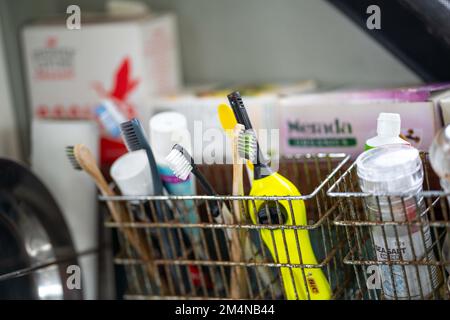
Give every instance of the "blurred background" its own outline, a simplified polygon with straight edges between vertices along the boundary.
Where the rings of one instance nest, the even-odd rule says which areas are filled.
[[[329,2],[305,0],[251,0],[243,1],[167,0],[162,1],[148,0],[146,4],[154,11],[169,11],[176,14],[178,25],[182,79],[185,84],[228,82],[247,82],[296,81],[300,79],[316,79],[328,86],[368,86],[377,87],[420,83],[421,79],[392,54]],[[28,107],[21,48],[20,33],[25,23],[33,19],[57,15],[66,15],[68,5],[75,4],[80,6],[82,14],[94,12],[106,12],[106,0],[84,1],[42,0],[35,1],[21,0],[15,1],[1,0],[1,5],[2,69],[2,92],[9,93],[2,104],[5,111],[10,104],[20,132],[21,153],[27,155],[29,151],[28,127],[31,114]],[[102,46],[102,39],[98,39],[98,45]]]

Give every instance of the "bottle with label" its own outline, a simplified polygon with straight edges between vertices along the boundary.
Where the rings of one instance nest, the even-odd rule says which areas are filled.
[[[400,137],[401,126],[401,122],[400,115],[395,113],[380,113],[377,120],[377,136],[374,137],[367,140],[365,146],[365,150],[367,150],[381,146],[385,145],[394,144],[402,144],[409,145],[409,143]]]
[[[436,261],[432,248],[432,241],[425,203],[423,197],[416,195],[422,191],[423,175],[423,169],[421,160],[418,150],[410,146],[404,145],[389,145],[366,151],[359,156],[356,163],[360,186],[363,192],[378,194],[399,193],[407,194],[407,196],[379,196],[367,197],[365,201],[370,221],[396,222],[417,221],[422,225],[412,224],[382,224],[372,227],[373,251],[377,261],[389,261],[392,265],[386,264],[380,265],[381,277],[383,291],[385,299],[427,299],[438,286],[439,276],[437,267],[432,265],[414,264],[420,261],[432,262]]]

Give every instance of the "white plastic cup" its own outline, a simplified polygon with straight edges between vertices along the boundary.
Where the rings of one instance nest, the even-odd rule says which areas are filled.
[[[113,164],[110,170],[110,174],[123,195],[126,196],[144,196],[151,195],[154,193],[149,164],[145,150],[140,150],[138,151],[130,152],[117,159]]]

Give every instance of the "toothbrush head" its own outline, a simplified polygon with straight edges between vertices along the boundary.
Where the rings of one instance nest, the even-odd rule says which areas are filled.
[[[172,150],[166,158],[169,167],[178,178],[182,180],[186,180],[188,178],[194,167],[192,158],[189,154],[181,145],[175,144]]]
[[[97,160],[88,147],[82,144],[77,144],[73,146],[66,146],[66,153],[69,160],[75,170],[83,170],[90,174],[96,175],[100,172],[97,165]]]
[[[124,141],[129,151],[135,151],[145,149],[148,144],[144,131],[138,119],[134,119],[127,121],[120,124],[121,129]]]
[[[182,180],[187,180],[191,172],[194,174],[207,194],[213,196],[218,194],[216,192],[207,180],[196,166],[193,159],[190,155],[181,145],[175,144],[172,149],[172,150],[166,158],[169,168],[174,172],[175,176]],[[209,201],[211,209],[211,214],[215,217],[219,216],[220,212],[220,209],[216,201]]]
[[[121,122],[120,126],[122,133],[123,139],[129,151],[137,151],[142,149],[146,151],[150,166],[154,189],[156,195],[163,195],[163,185],[159,176],[156,162],[153,153],[146,137],[145,132],[140,123],[138,119],[133,119],[122,123]]]
[[[79,162],[76,157],[75,152],[75,147],[73,146],[67,146],[66,149],[66,154],[72,166],[75,170],[82,170],[82,168]]]
[[[239,156],[244,159],[251,161],[252,163],[256,163],[257,161],[257,154],[258,150],[257,141],[254,130],[242,130],[239,132],[238,141],[238,148]]]

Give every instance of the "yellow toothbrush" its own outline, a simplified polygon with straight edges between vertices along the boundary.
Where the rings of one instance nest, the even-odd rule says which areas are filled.
[[[236,138],[236,133],[235,129],[239,127],[231,107],[226,104],[220,104],[218,107],[218,111],[219,119],[223,129],[227,134],[228,138],[232,141]],[[249,236],[248,231],[242,230],[241,237],[244,241],[243,247],[244,257],[246,261],[264,262],[264,259],[260,251],[257,251]],[[261,279],[264,286],[270,286],[275,296],[279,296],[281,293],[281,288],[271,272],[265,267],[258,267],[256,268],[259,278]],[[247,172],[251,185],[253,178],[253,165],[249,159],[246,163]]]
[[[246,159],[254,161],[254,178],[250,194],[252,196],[302,196],[297,188],[287,179],[270,169],[260,152],[258,144],[239,92],[229,93],[228,98],[237,121],[245,126],[247,130],[240,136],[241,156]],[[261,229],[261,237],[270,251],[276,263],[285,264],[317,264],[317,260],[312,249],[308,231],[297,229]],[[331,298],[331,289],[327,279],[320,268],[301,268],[281,267],[281,273],[286,294],[288,299],[313,300],[327,300]],[[249,213],[253,223],[258,224],[271,224],[307,226],[307,219],[303,200],[278,200],[270,201],[258,200],[254,201],[250,200],[248,204]]]
[[[233,111],[229,105],[223,103],[218,106],[218,111],[219,119],[221,123],[223,129],[231,140],[233,139],[233,131],[237,124],[236,118],[235,117]],[[251,161],[247,159],[246,164],[247,173],[250,184],[251,185],[253,181],[253,165]]]

